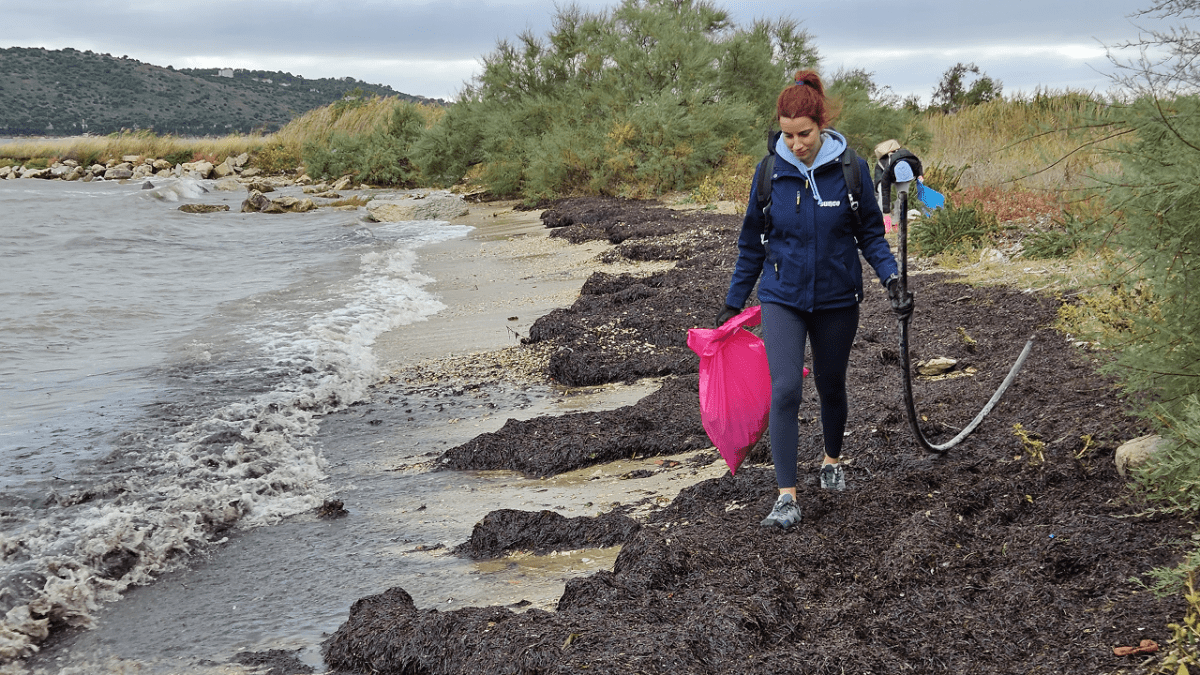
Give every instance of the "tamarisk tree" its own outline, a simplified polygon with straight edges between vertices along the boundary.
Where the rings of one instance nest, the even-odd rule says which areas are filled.
[[[1122,257],[1118,270],[1119,283],[1142,290],[1149,299],[1145,309],[1129,312],[1130,327],[1116,365],[1130,389],[1151,394],[1150,417],[1161,424],[1172,445],[1147,471],[1142,482],[1150,496],[1169,509],[1200,510],[1200,298],[1200,269],[1196,255],[1200,246],[1200,67],[1195,60],[1200,51],[1200,35],[1189,24],[1200,15],[1200,0],[1164,0],[1139,13],[1140,17],[1176,23],[1171,28],[1145,31],[1139,41],[1110,49],[1110,58],[1118,67],[1116,78],[1128,93],[1128,105],[1116,106],[1118,122],[1126,128],[1128,140],[1117,152],[1123,174],[1104,190],[1118,222],[1111,232]],[[1117,55],[1128,48],[1136,50],[1136,57],[1121,61]]]
[[[467,85],[450,111],[418,143],[413,157],[426,177],[444,183],[457,182],[476,166],[476,177],[497,195],[523,196],[528,200],[575,193],[647,196],[692,185],[729,155],[756,150],[773,120],[775,97],[797,68],[817,66],[818,58],[807,33],[792,19],[760,20],[745,28],[733,25],[727,12],[703,0],[626,0],[616,8],[591,13],[573,5],[557,9],[550,34],[543,38],[526,31],[514,42],[503,40],[483,60],[483,72]]]

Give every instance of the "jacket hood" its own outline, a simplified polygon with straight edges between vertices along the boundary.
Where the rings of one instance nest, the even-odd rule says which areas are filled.
[[[796,168],[804,178],[811,178],[815,170],[827,164],[838,161],[847,146],[847,142],[844,136],[832,129],[821,130],[822,144],[811,168],[807,166],[795,156],[782,137],[782,133],[776,134],[773,150],[777,156]],[[809,180],[815,201],[821,202],[821,197],[816,182]]]

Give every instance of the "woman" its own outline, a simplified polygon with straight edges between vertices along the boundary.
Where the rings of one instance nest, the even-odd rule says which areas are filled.
[[[912,180],[922,175],[922,166],[919,158],[908,149],[903,147],[894,138],[878,145],[874,150],[877,162],[875,166],[874,175],[876,198],[881,210],[890,211],[892,222],[897,223],[900,218],[901,193],[908,194]],[[893,186],[896,191],[893,198]]]
[[[757,282],[772,389],[769,429],[779,497],[762,525],[786,529],[799,522],[802,515],[796,502],[798,422],[806,339],[813,354],[812,373],[820,400],[825,455],[819,479],[823,489],[844,490],[845,480],[840,458],[848,410],[845,380],[850,350],[856,333],[863,290],[860,250],[888,289],[896,311],[911,311],[911,298],[900,300],[896,262],[886,240],[882,214],[874,198],[858,199],[858,212],[852,209],[840,159],[848,144],[838,132],[825,128],[831,116],[821,80],[813,71],[800,71],[795,84],[784,89],[777,101],[778,132],[770,146],[775,159],[768,219],[756,206],[758,185],[753,187],[738,244],[739,255],[718,326],[739,313]],[[858,160],[863,185],[872,185],[866,161]]]

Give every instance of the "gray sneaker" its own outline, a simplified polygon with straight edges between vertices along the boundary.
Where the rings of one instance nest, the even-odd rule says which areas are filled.
[[[820,482],[821,488],[840,491],[845,489],[845,480],[843,467],[840,463],[824,464],[820,471]]]
[[[771,512],[760,524],[764,526],[775,526],[785,530],[801,521],[801,510],[793,497],[789,494],[784,493],[779,496]]]

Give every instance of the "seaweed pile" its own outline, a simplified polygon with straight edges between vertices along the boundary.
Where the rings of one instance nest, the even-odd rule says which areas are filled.
[[[1175,563],[1193,527],[1182,519],[1140,516],[1112,462],[1116,446],[1145,432],[1112,382],[1097,374],[1094,359],[1050,328],[1060,301],[1013,288],[965,286],[946,273],[912,277],[917,305],[912,328],[913,361],[939,356],[957,361],[950,374],[916,380],[917,407],[926,433],[935,443],[954,435],[987,401],[1030,335],[1036,345],[1021,374],[975,433],[944,456],[924,455],[911,439],[901,397],[895,324],[881,287],[868,287],[849,373],[851,410],[845,447],[848,491],[833,494],[816,488],[821,439],[817,401],[809,394],[801,411],[801,525],[785,532],[758,526],[777,495],[766,438],[737,473],[694,485],[637,524],[613,512],[590,524],[521,511],[491,513],[455,553],[475,557],[596,545],[601,540],[623,545],[612,570],[568,581],[555,612],[515,607],[474,607],[445,612],[417,608],[399,587],[355,602],[347,620],[322,648],[332,672],[416,674],[495,673],[1082,673],[1144,672],[1143,657],[1118,656],[1115,647],[1168,638],[1167,623],[1183,615],[1183,599],[1155,597],[1134,581],[1152,568]],[[675,269],[644,277],[595,274],[574,306],[550,313],[532,328],[529,339],[555,345],[550,377],[570,386],[662,376],[662,390],[635,405],[602,413],[578,413],[511,423],[443,454],[442,466],[457,469],[507,468],[540,477],[627,456],[694,452],[695,462],[716,461],[697,424],[696,357],[685,346],[687,328],[709,325],[720,308],[736,252],[737,217],[673,212],[645,202],[580,198],[555,204],[542,218],[571,242],[603,237],[618,244],[611,255],[677,260]]]

